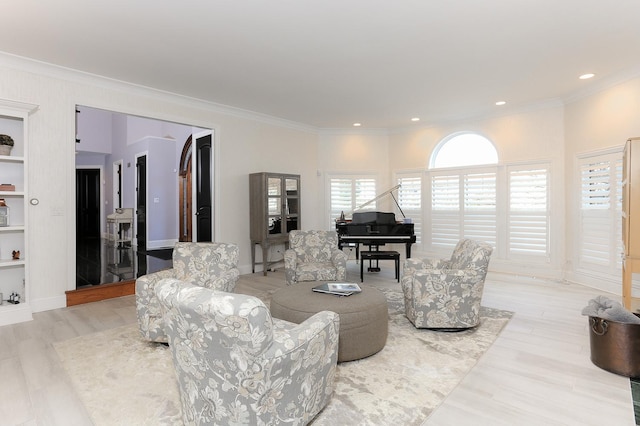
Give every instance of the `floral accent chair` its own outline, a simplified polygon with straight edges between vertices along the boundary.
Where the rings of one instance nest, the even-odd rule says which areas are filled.
[[[455,248],[450,259],[427,259],[421,260],[410,258],[405,261],[401,283],[404,296],[406,316],[416,328],[459,329],[475,327],[481,322],[479,315],[484,284],[492,251],[492,247],[486,243],[462,238]]]
[[[318,230],[306,231],[294,230],[289,233],[289,249],[285,251],[284,259],[285,265],[285,277],[287,285],[303,281],[346,281],[346,267],[347,255],[338,248],[338,236],[336,231],[322,231]]]
[[[239,250],[237,245],[232,243],[204,243],[180,242],[175,244],[173,252],[173,268],[149,274],[138,278],[135,286],[137,316],[140,333],[146,340],[167,343],[160,305],[156,297],[154,288],[159,281],[165,278],[176,278],[198,286],[232,292],[240,275],[237,267],[239,256]]]
[[[175,279],[164,279],[155,287],[156,293],[164,312],[164,318],[180,393],[183,422],[188,425],[304,425],[310,422],[329,402],[335,387],[339,332],[339,315],[333,312],[323,311],[298,324],[272,318],[269,310],[261,300],[252,296],[228,293],[195,286]]]

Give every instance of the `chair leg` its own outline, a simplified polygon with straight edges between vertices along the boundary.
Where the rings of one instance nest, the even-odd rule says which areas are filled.
[[[395,258],[395,273],[397,282],[399,282],[399,257]]]

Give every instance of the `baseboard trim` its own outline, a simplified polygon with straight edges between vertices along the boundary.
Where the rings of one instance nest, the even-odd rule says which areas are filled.
[[[65,291],[67,306],[71,306],[88,303],[135,294],[135,280],[121,281],[123,282],[103,284],[74,290]]]

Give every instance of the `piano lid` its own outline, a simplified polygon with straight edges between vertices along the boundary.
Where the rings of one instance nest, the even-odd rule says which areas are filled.
[[[371,213],[369,212],[357,212],[357,211],[379,199],[383,197],[388,194],[390,194],[403,217],[403,218],[407,218],[406,217],[395,197],[393,194],[393,191],[398,189],[402,186],[399,184],[392,188],[378,195],[372,199],[362,204],[355,209],[348,213],[347,215],[351,214],[353,219],[355,220],[355,215],[362,213]],[[344,211],[338,221],[344,221],[344,215],[345,217]],[[395,214],[394,216],[393,223],[395,223]],[[374,213],[381,213],[379,212],[371,212]],[[390,223],[389,221],[385,223]]]
[[[390,212],[368,211],[364,212],[353,212],[351,224],[373,224],[373,223],[381,225],[388,224],[396,224],[395,214]]]

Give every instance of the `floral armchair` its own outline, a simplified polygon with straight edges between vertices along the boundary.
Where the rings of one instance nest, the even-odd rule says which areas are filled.
[[[239,250],[236,244],[228,243],[202,243],[180,242],[175,244],[173,252],[173,268],[149,274],[138,278],[135,285],[137,318],[140,332],[145,339],[156,342],[167,342],[167,337],[164,331],[164,324],[159,302],[156,297],[154,288],[161,279],[168,278],[176,278],[198,286],[230,292],[234,290],[239,274],[237,267],[239,255]]]
[[[317,230],[307,231],[294,230],[289,233],[289,249],[285,251],[284,259],[285,265],[285,277],[287,286],[302,281],[346,281],[346,267],[347,255],[338,248],[338,234],[334,231],[321,231]]]
[[[464,239],[459,241],[449,260],[441,259],[427,259],[421,260],[410,258],[405,261],[401,283],[404,296],[406,317],[418,328],[457,329],[476,327],[480,321],[479,313],[484,283],[493,247],[485,243]]]
[[[339,337],[339,315],[333,312],[321,311],[299,325],[271,317],[269,310],[260,299],[246,295],[228,293],[195,286],[175,279],[164,279],[154,288],[162,307],[180,393],[183,423],[187,425],[273,425],[277,424],[304,425],[311,421],[328,403],[334,391]]]

